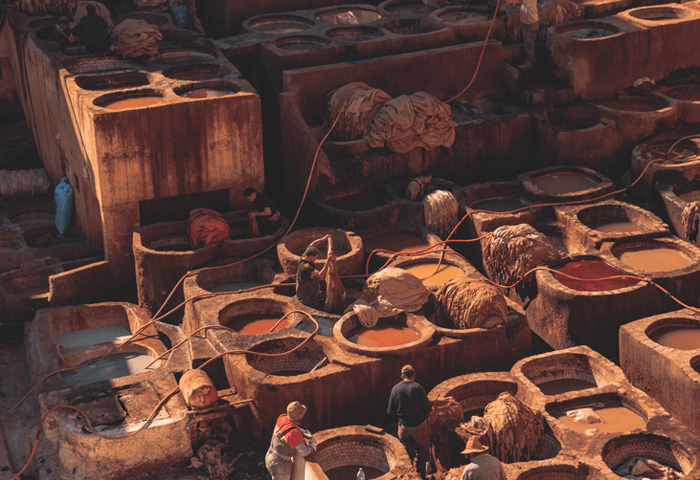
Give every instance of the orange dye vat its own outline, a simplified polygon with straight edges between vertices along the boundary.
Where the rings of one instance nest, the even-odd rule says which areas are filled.
[[[604,221],[595,222],[588,225],[591,229],[603,232],[619,233],[622,232],[639,232],[643,230],[641,226],[633,222],[627,221],[616,222]]]
[[[420,338],[418,334],[408,327],[392,325],[379,325],[369,329],[362,327],[352,329],[347,336],[348,340],[359,345],[368,347],[377,348],[389,347],[403,345],[416,341]]]
[[[249,314],[251,315],[246,315],[235,317],[227,326],[242,334],[249,335],[256,335],[268,333],[280,319],[267,314]],[[290,321],[286,319],[281,321],[274,331],[277,331],[289,325]]]
[[[536,386],[546,395],[557,395],[573,391],[583,390],[591,388],[596,388],[597,384],[583,380],[571,378],[567,378],[563,379],[559,379],[545,382]]]
[[[679,250],[671,248],[640,248],[636,249],[625,250],[618,258],[627,265],[635,269],[648,272],[669,272],[685,268],[693,264],[692,259]]]
[[[640,280],[628,279],[604,279],[609,277],[624,275],[626,274],[618,270],[604,262],[599,260],[580,260],[566,263],[562,266],[557,268],[558,271],[574,277],[585,279],[586,280],[577,280],[553,273],[554,277],[562,284],[569,288],[579,291],[606,291],[629,287],[637,284]]]
[[[439,287],[446,283],[453,278],[457,277],[464,276],[464,272],[456,266],[442,264],[436,272],[437,263],[420,263],[405,267],[404,269],[418,278],[421,279],[423,284],[427,287]]]
[[[682,350],[691,350],[700,349],[700,328],[684,327],[670,326],[660,328],[651,333],[649,336],[652,340],[661,345],[672,348]]]
[[[632,411],[625,407],[608,407],[594,410],[604,421],[600,423],[581,423],[574,421],[574,419],[565,415],[558,417],[558,420],[571,430],[584,434],[588,430],[593,429],[597,429],[599,433],[612,433],[625,432],[633,430],[645,428],[646,424],[644,419]]]
[[[164,101],[163,97],[151,96],[142,96],[138,97],[134,97],[117,100],[102,106],[105,108],[112,110],[120,110],[143,107],[158,104]]]
[[[546,175],[531,179],[532,183],[539,189],[551,194],[564,194],[587,190],[593,188],[598,187],[599,183],[591,177],[582,174],[565,172]]]
[[[368,252],[378,249],[391,251],[397,253],[408,253],[420,251],[429,247],[429,244],[418,235],[411,233],[391,233],[389,234],[381,235],[367,239],[364,243],[364,250]]]

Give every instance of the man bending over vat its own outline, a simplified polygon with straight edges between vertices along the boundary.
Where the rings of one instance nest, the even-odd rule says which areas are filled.
[[[250,187],[245,189],[244,193],[244,197],[256,207],[257,211],[250,211],[248,215],[251,227],[252,236],[263,236],[273,234],[280,226],[282,222],[281,215],[272,202],[264,193],[257,192],[254,188]]]
[[[390,397],[387,412],[389,416],[398,417],[398,436],[412,460],[417,453],[417,469],[420,474],[425,475],[426,462],[429,462],[430,443],[429,430],[427,418],[432,409],[431,403],[428,399],[425,390],[419,383],[415,382],[415,368],[410,365],[404,365],[401,370],[402,381],[393,387]]]
[[[432,179],[432,175],[430,171],[425,169],[420,172],[419,176],[410,182],[407,188],[406,195],[407,198],[412,201],[421,201],[425,195],[429,194],[428,186]]]
[[[296,296],[302,304],[309,306],[316,309],[322,309],[323,294],[320,290],[320,281],[325,279],[331,264],[336,259],[335,255],[330,255],[321,271],[317,271],[314,266],[314,262],[319,258],[320,252],[317,246],[328,240],[331,235],[327,235],[310,243],[303,254],[298,266],[296,278]]]
[[[298,401],[294,401],[287,406],[287,412],[278,417],[272,437],[270,446],[265,457],[265,465],[273,480],[290,480],[292,471],[292,457],[296,451],[305,457],[316,451],[316,441],[309,431],[298,426],[308,409]]]
[[[467,441],[466,448],[460,453],[471,456],[471,463],[465,467],[461,480],[507,480],[502,464],[496,457],[487,454],[489,447],[481,444],[477,437],[472,437]]]

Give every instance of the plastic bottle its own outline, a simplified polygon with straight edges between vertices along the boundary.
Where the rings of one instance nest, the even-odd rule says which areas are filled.
[[[357,480],[366,480],[366,477],[364,471],[363,472],[362,468],[359,468],[357,475]]]

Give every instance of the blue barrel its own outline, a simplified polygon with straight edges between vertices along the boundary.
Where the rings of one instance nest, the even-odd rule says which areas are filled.
[[[74,193],[72,188],[68,182],[65,176],[55,190],[54,195],[56,206],[55,224],[58,231],[61,235],[65,233],[72,223],[74,200]]]
[[[170,10],[173,21],[176,26],[181,26],[186,24],[188,19],[187,14],[187,10],[185,5],[178,5],[180,6],[171,7]]]

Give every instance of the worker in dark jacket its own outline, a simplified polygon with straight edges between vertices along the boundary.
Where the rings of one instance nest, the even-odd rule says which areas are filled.
[[[402,381],[393,387],[390,397],[387,411],[388,415],[398,417],[398,436],[412,459],[417,453],[417,469],[421,475],[425,473],[426,462],[429,462],[430,440],[427,418],[432,409],[432,406],[423,387],[415,381],[415,369],[410,365],[404,365],[401,370]]]
[[[254,188],[250,187],[245,189],[244,193],[244,197],[255,206],[256,210],[249,212],[249,219],[252,225],[254,221],[257,224],[258,234],[263,236],[272,234],[278,230],[282,222],[282,218],[279,212],[275,207],[272,201],[264,193],[257,192]]]
[[[70,27],[70,21],[66,16],[61,16],[55,25],[51,35],[51,40],[55,41],[59,41],[68,44],[71,32]]]
[[[265,457],[265,465],[273,480],[290,480],[292,469],[292,459],[296,451],[304,457],[316,451],[316,442],[313,436],[306,430],[300,427],[299,424],[307,411],[306,407],[296,400],[287,406],[287,413],[278,417],[272,437],[270,446]]]
[[[87,16],[86,14],[73,29],[70,39],[71,43],[75,42],[76,36],[84,45],[89,53],[105,54],[109,49],[111,45],[108,22],[96,13],[96,6],[89,4],[86,7]]]
[[[296,296],[302,304],[321,310],[321,302],[323,298],[323,294],[320,290],[320,281],[325,279],[331,261],[335,260],[335,256],[331,255],[320,272],[315,269],[314,262],[320,257],[320,252],[317,246],[326,241],[331,235],[327,235],[312,242],[307,248],[302,256],[297,269],[296,282]]]

